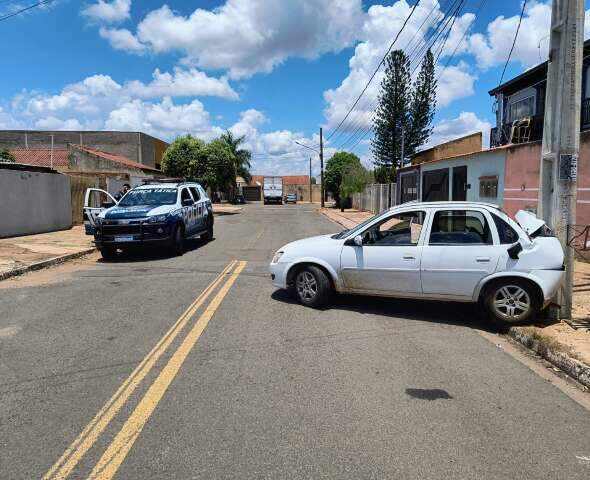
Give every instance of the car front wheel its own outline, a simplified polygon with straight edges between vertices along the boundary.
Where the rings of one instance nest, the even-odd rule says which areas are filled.
[[[172,241],[171,249],[174,255],[182,256],[184,252],[184,231],[181,225],[177,225],[174,230]]]
[[[295,291],[299,300],[303,305],[315,308],[319,307],[325,304],[331,292],[331,287],[330,282],[325,272],[315,266],[311,265],[305,267],[298,272],[295,277]]]
[[[117,255],[117,251],[116,247],[110,246],[111,245],[107,246],[103,246],[100,250],[101,255],[104,260],[111,260],[115,259]]]
[[[485,306],[493,322],[502,326],[511,326],[529,323],[533,321],[541,306],[541,302],[536,291],[528,282],[516,279],[510,279],[508,280],[496,282],[487,289],[485,297]]]

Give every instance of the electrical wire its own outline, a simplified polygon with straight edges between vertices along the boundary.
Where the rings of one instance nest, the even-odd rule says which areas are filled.
[[[508,65],[510,61],[515,45],[517,40],[521,25],[525,10],[527,4],[527,0],[524,0],[519,20],[517,28],[510,51],[503,69],[499,84],[497,85],[501,85]]]
[[[43,0],[38,2],[27,7],[24,7],[19,10],[0,16],[0,21],[3,21],[21,14],[32,9],[54,2],[56,0]]]
[[[326,141],[329,141],[347,119],[358,103],[366,91],[386,59],[407,24],[413,15],[415,11],[421,0],[417,0],[409,14],[404,21],[401,28],[398,32],[396,36],[383,57],[367,83],[354,103],[345,116],[335,129],[326,137]]]

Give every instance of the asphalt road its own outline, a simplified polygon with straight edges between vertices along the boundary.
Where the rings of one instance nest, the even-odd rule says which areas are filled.
[[[331,307],[318,312],[298,305],[287,294],[273,290],[268,277],[268,263],[275,250],[290,240],[340,229],[307,205],[279,206],[246,205],[242,214],[216,218],[216,240],[208,244],[193,242],[184,257],[136,256],[109,264],[90,259],[48,281],[16,282],[0,290],[0,479],[68,478],[175,479],[285,478],[416,479],[590,479],[590,412],[473,329],[483,327],[477,307],[362,297],[336,297]]]

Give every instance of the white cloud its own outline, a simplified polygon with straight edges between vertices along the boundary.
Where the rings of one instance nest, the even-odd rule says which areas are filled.
[[[378,65],[392,40],[400,30],[412,7],[406,0],[399,0],[390,6],[374,5],[369,8],[359,35],[361,42],[356,46],[354,54],[349,61],[349,73],[339,86],[324,92],[324,98],[327,104],[325,112],[327,130],[331,130],[338,125],[352,106]],[[442,16],[441,8],[437,0],[425,0],[419,4],[400,36],[394,48],[403,48],[413,61],[412,68],[416,67],[416,74],[421,59],[412,54],[416,46],[425,41],[425,28],[419,29],[424,23],[428,25],[428,18]],[[455,100],[474,94],[473,85],[477,77],[469,71],[469,67],[464,63],[448,67],[440,81],[437,93],[438,105],[444,108]],[[352,131],[360,127],[367,128],[371,125],[372,114],[377,104],[377,98],[383,76],[383,67],[373,80],[349,118],[341,128],[343,132]],[[464,33],[474,20],[473,13],[466,13],[457,19],[442,52],[441,59],[453,53]],[[443,45],[438,43],[432,49],[435,54]],[[466,48],[460,47],[457,51],[462,52]]]
[[[174,69],[174,73],[162,72],[157,68],[153,73],[153,79],[149,84],[145,84],[139,81],[133,81],[128,83],[125,88],[127,93],[131,95],[145,98],[165,96],[180,96],[184,97],[197,96],[213,96],[225,98],[231,100],[235,100],[240,99],[238,95],[230,85],[225,77],[219,78],[210,77],[204,73],[194,68],[185,70],[178,67]]]
[[[166,5],[152,11],[138,24],[135,40],[129,39],[130,33],[121,34],[122,41],[115,42],[104,32],[114,47],[130,51],[142,52],[141,44],[158,53],[180,51],[186,55],[184,63],[208,69],[223,69],[228,71],[231,78],[244,78],[259,72],[269,72],[288,58],[293,56],[313,59],[326,52],[338,51],[352,44],[362,23],[363,13],[361,0],[291,0],[287,3],[274,0],[227,0],[223,5],[212,10],[196,9],[188,16],[179,15]]]
[[[112,23],[121,22],[130,18],[130,14],[131,0],[113,0],[110,2],[103,0],[98,0],[97,3],[88,6],[81,11],[82,15],[95,22],[99,22]]]
[[[170,97],[166,97],[159,103],[146,102],[136,99],[125,102],[117,108],[110,112],[104,127],[109,130],[136,130],[148,133],[161,138],[169,139],[183,133],[189,133],[201,137],[207,137],[211,134],[212,128],[209,123],[209,114],[199,100],[193,100],[190,104],[180,105],[175,104]]]
[[[476,114],[472,112],[461,112],[458,117],[448,120],[443,120],[436,124],[434,128],[428,144],[424,148],[428,148],[472,133],[483,132],[483,146],[489,145],[489,136],[491,127],[491,123],[485,120],[478,118]]]
[[[123,50],[133,53],[142,54],[146,51],[146,47],[127,29],[117,29],[100,27],[99,31],[99,35],[103,38],[109,41],[112,47],[116,49]]]
[[[549,37],[551,14],[551,1],[532,1],[527,4],[520,29],[519,35],[511,58],[512,62],[518,62],[525,67],[530,67],[547,59],[549,46]],[[520,14],[509,17],[499,16],[488,25],[485,33],[476,33],[468,37],[468,49],[475,57],[480,68],[485,69],[505,63],[508,53],[512,45],[517,28]],[[585,14],[586,19],[585,26],[585,39],[590,35],[590,9]]]

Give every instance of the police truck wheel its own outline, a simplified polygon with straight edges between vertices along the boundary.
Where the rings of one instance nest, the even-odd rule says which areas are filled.
[[[208,221],[206,233],[202,235],[203,240],[208,241],[209,241],[213,240],[214,236],[214,230],[213,223],[212,221]]]
[[[100,250],[101,255],[104,260],[113,260],[116,256],[117,255],[117,251],[115,247],[109,246],[103,246]]]
[[[175,228],[172,239],[172,250],[173,254],[178,256],[182,256],[184,252],[184,232],[182,226],[178,225]]]

